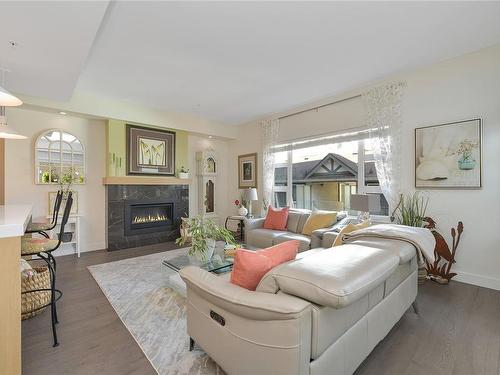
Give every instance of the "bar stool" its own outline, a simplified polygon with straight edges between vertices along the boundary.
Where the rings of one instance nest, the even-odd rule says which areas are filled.
[[[60,247],[65,227],[68,221],[73,201],[72,194],[73,193],[69,192],[61,223],[59,239],[23,237],[21,241],[21,256],[31,256],[35,255],[45,261],[50,272],[51,288],[49,289],[38,289],[22,292],[23,294],[28,293],[33,293],[47,291],[51,291],[51,299],[50,303],[37,308],[35,311],[50,305],[51,307],[51,314],[53,338],[54,343],[53,347],[60,345],[57,338],[56,325],[58,322],[56,303],[62,296],[62,292],[55,287],[56,283],[56,264],[54,256],[51,253]],[[27,259],[30,261],[35,259]]]
[[[25,232],[26,233],[38,233],[42,235],[47,238],[50,238],[46,232],[51,230],[55,228],[57,224],[58,220],[59,213],[62,201],[63,191],[59,190],[57,193],[56,198],[54,204],[53,213],[51,222],[33,222],[29,224]]]

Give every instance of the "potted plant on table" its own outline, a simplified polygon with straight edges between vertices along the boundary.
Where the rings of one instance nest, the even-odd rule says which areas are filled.
[[[189,179],[189,169],[188,169],[183,166],[181,166],[179,173],[179,178],[182,179]]]
[[[176,244],[182,246],[189,240],[191,241],[191,246],[189,250],[189,255],[194,256],[201,261],[208,261],[212,259],[215,249],[217,240],[221,240],[229,244],[235,245],[235,239],[231,232],[215,223],[212,219],[199,216],[189,218],[184,220],[185,229],[189,232],[189,236],[182,236],[176,239]]]

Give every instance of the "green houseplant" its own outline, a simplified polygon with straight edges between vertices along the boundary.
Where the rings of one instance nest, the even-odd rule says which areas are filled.
[[[180,237],[176,239],[176,244],[182,246],[190,240],[191,244],[189,251],[189,255],[195,256],[202,261],[207,261],[211,259],[215,250],[216,240],[222,240],[229,244],[235,244],[234,237],[230,231],[218,225],[212,220],[212,219],[199,216],[183,220],[188,234]]]
[[[399,202],[394,211],[393,216],[398,224],[416,227],[423,227],[427,209],[429,198],[420,192],[417,191],[411,194],[401,194]]]
[[[416,227],[422,227],[426,224],[424,220],[426,217],[426,212],[429,198],[420,192],[417,191],[411,194],[400,195],[400,200],[393,213],[391,220],[395,219],[398,224]],[[418,268],[418,280],[419,284],[423,284],[427,277],[427,271],[424,265],[420,264]]]

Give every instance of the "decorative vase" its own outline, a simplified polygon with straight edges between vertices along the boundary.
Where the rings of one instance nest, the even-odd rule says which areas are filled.
[[[475,168],[476,164],[476,160],[474,159],[470,156],[466,157],[467,156],[462,156],[458,161],[458,168],[461,170],[471,170]]]
[[[189,172],[179,172],[179,179],[189,179]]]
[[[204,262],[209,262],[212,258],[214,254],[216,246],[216,242],[215,240],[211,238],[207,238],[206,241],[207,247],[203,253],[195,253],[194,256],[197,260],[203,263]]]
[[[241,206],[238,210],[238,214],[241,216],[246,216],[248,213],[248,209],[243,206]]]

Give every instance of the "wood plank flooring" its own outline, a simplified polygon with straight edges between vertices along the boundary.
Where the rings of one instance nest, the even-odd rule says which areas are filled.
[[[500,292],[456,282],[445,287],[427,281],[419,291],[418,301],[420,309],[418,316],[409,310],[388,335],[374,350],[357,371],[358,375],[388,374],[419,375],[452,375],[500,375]],[[174,249],[175,244],[162,244],[148,247],[109,252],[103,250],[82,254],[81,258],[66,256],[58,258],[58,286],[65,294],[58,304],[60,323],[58,329],[61,345],[53,349],[50,326],[50,315],[46,312],[22,323],[23,375],[66,374],[78,375],[89,374],[111,375],[138,374],[155,374],[154,370],[128,331],[124,326],[86,268],[87,266]]]

